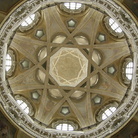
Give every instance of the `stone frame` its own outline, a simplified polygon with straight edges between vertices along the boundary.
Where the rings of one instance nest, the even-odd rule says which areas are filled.
[[[15,98],[17,100],[21,100],[26,103],[29,108],[29,113],[28,114],[29,116],[33,116],[34,112],[33,108],[31,104],[25,97],[20,95],[16,95]]]
[[[117,108],[118,107],[118,103],[114,101],[115,102],[112,102],[102,107],[100,111],[99,110],[96,116],[96,120],[99,122],[104,121],[102,119],[102,115],[105,111],[106,110],[110,108],[111,107],[116,107]]]
[[[30,24],[27,25],[29,26],[22,26],[20,25],[19,29],[22,33],[23,32],[30,30],[32,28],[39,22],[40,18],[40,13],[38,12],[36,12],[35,15],[36,16],[32,23]]]
[[[11,58],[12,63],[11,68],[7,71],[5,71],[8,76],[12,76],[12,75],[15,70],[16,63],[15,62],[15,56],[14,51],[10,49],[11,50],[8,50],[7,54],[9,54]]]
[[[124,61],[122,68],[122,76],[124,83],[128,85],[129,83],[130,85],[131,80],[128,79],[125,72],[126,68],[127,65],[131,62],[133,62],[131,58],[126,58]]]
[[[82,12],[85,11],[86,7],[83,3],[81,8],[78,9],[75,9],[75,10],[70,10],[70,9],[68,9],[64,6],[64,3],[63,4],[60,4],[60,9],[68,13],[78,14]],[[66,3],[68,3],[67,1]],[[79,3],[78,1],[77,3]],[[64,1],[65,2],[65,1]],[[70,3],[70,2],[69,2]]]
[[[104,18],[104,23],[106,28],[112,35],[116,37],[121,38],[124,36],[123,29],[122,32],[120,33],[115,32],[115,30],[113,30],[109,24],[109,19],[111,18],[107,16],[107,17]]]

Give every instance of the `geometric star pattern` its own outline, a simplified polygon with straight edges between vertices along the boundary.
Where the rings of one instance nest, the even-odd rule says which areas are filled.
[[[95,118],[99,110],[105,105],[115,100],[120,103],[126,92],[128,86],[123,85],[123,83],[120,78],[121,72],[117,70],[121,68],[123,59],[127,57],[130,53],[125,37],[121,39],[110,37],[103,42],[96,42],[98,34],[105,34],[105,37],[110,36],[106,29],[104,29],[103,21],[105,15],[100,12],[96,11],[92,8],[90,8],[88,14],[81,19],[79,14],[70,16],[70,14],[64,19],[62,14],[57,11],[57,7],[52,7],[51,13],[48,7],[42,11],[43,16],[42,17],[43,22],[38,24],[28,32],[23,33],[17,32],[13,39],[11,44],[9,47],[17,51],[17,56],[18,61],[24,61],[25,58],[33,64],[26,70],[20,70],[20,64],[17,63],[17,68],[13,76],[9,79],[9,84],[13,92],[13,95],[21,95],[28,99],[32,98],[31,93],[35,91],[40,91],[40,97],[36,100],[32,100],[31,102],[34,108],[35,112],[33,117],[39,121],[51,127],[53,121],[58,119],[65,120],[73,120],[78,123],[79,128],[84,128],[96,124],[97,122]],[[75,20],[77,24],[72,32],[70,32],[67,22],[72,19]],[[81,39],[83,35],[88,40],[88,44],[84,43],[86,41],[81,41],[82,45],[79,44],[74,38],[79,35]],[[42,38],[36,39],[36,30],[45,30],[45,34]],[[58,36],[64,36],[66,37],[62,43],[53,43],[53,40]],[[70,111],[68,115],[62,115],[61,112],[62,107],[67,107]],[[108,67],[114,67],[116,72],[110,75],[108,71]],[[97,96],[102,97],[101,101],[94,98]],[[77,17],[79,18],[72,18]]]
[[[86,58],[77,48],[62,48],[54,54],[50,59],[50,72],[49,72],[51,76],[55,79],[60,86],[69,86],[74,87],[78,84],[85,78],[87,77],[88,60]]]

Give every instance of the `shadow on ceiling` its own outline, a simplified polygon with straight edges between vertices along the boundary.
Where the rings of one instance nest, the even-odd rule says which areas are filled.
[[[124,2],[123,3],[135,14],[138,18],[138,0],[124,0]]]

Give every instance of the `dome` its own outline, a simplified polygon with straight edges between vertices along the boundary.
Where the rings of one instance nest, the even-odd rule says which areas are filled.
[[[76,138],[82,138],[86,137],[93,138],[99,138],[108,137],[118,130],[131,118],[132,118],[138,107],[138,96],[136,79],[137,63],[138,30],[136,22],[130,12],[121,5],[121,3],[115,1],[95,0],[91,1],[87,0],[68,1],[64,2],[55,0],[51,1],[43,0],[30,0],[23,3],[17,8],[11,12],[8,19],[4,21],[0,31],[1,57],[0,63],[2,68],[0,73],[1,85],[1,90],[0,97],[2,105],[2,109],[7,115],[9,119],[15,122],[16,126],[22,129],[31,136],[41,138],[50,137],[55,138],[59,137]]]

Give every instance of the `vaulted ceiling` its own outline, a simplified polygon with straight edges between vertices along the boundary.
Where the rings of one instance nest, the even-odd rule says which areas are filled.
[[[14,51],[16,62],[15,72],[8,78],[9,84],[13,92],[13,96],[20,95],[26,98],[32,105],[34,112],[33,118],[45,124],[50,127],[52,127],[52,123],[58,120],[70,120],[78,124],[79,130],[97,123],[96,117],[99,110],[112,101],[114,101],[120,104],[129,86],[124,84],[122,76],[122,69],[123,63],[126,58],[131,57],[131,52],[125,37],[118,38],[110,34],[104,23],[104,19],[106,15],[93,9],[88,7],[80,14],[69,14],[60,10],[60,5],[40,10],[40,20],[33,28],[27,31],[21,31],[20,28],[16,31],[13,39],[8,49]],[[75,26],[70,26],[69,21],[74,21]],[[35,99],[34,93],[37,93],[38,97]],[[103,41],[101,41],[100,36],[102,35]],[[39,36],[39,31],[43,34]],[[20,135],[24,135],[19,130]],[[98,97],[99,102],[96,101]]]

